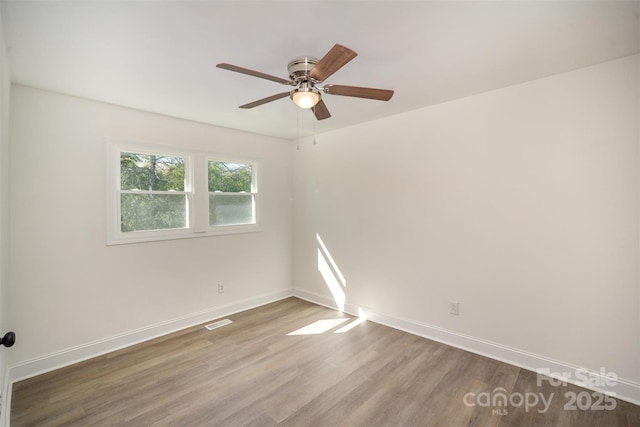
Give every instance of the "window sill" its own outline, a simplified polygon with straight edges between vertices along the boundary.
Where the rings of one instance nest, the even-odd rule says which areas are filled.
[[[192,230],[172,230],[169,232],[142,232],[122,233],[114,238],[107,238],[107,246],[127,244],[161,241],[209,237],[225,235],[256,233],[263,232],[263,229],[256,225],[230,226],[220,226],[201,232],[195,232]]]

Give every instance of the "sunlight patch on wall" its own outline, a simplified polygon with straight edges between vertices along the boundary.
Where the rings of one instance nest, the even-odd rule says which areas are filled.
[[[346,286],[346,279],[339,269],[337,265],[320,236],[316,232],[316,238],[319,245],[318,252],[318,270],[321,274],[326,284],[329,289],[338,308],[341,313],[344,309],[346,299],[346,294],[342,288]]]
[[[318,269],[331,293],[335,302],[338,307],[339,311],[343,312],[346,300],[346,296],[342,288],[338,282],[330,267],[322,253],[320,249],[318,249]]]
[[[316,233],[316,238],[322,250],[329,262],[335,273],[344,287],[346,287],[346,280],[327,248],[318,233]]]

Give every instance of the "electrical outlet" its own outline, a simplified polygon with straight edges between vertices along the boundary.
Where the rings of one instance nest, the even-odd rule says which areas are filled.
[[[224,293],[224,284],[220,283],[218,285],[218,292],[219,294]]]
[[[459,315],[459,304],[458,302],[450,301],[449,304],[449,313],[453,315]]]

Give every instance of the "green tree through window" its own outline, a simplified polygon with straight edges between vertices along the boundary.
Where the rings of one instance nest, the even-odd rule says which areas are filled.
[[[123,152],[120,157],[121,197],[121,232],[183,228],[187,227],[187,203],[185,191],[185,159],[179,157]]]

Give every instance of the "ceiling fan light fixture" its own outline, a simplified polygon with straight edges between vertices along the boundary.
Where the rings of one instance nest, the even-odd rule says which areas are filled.
[[[294,103],[299,107],[303,109],[309,109],[314,107],[320,100],[321,96],[318,90],[314,88],[305,87],[301,87],[293,90],[290,96]]]

